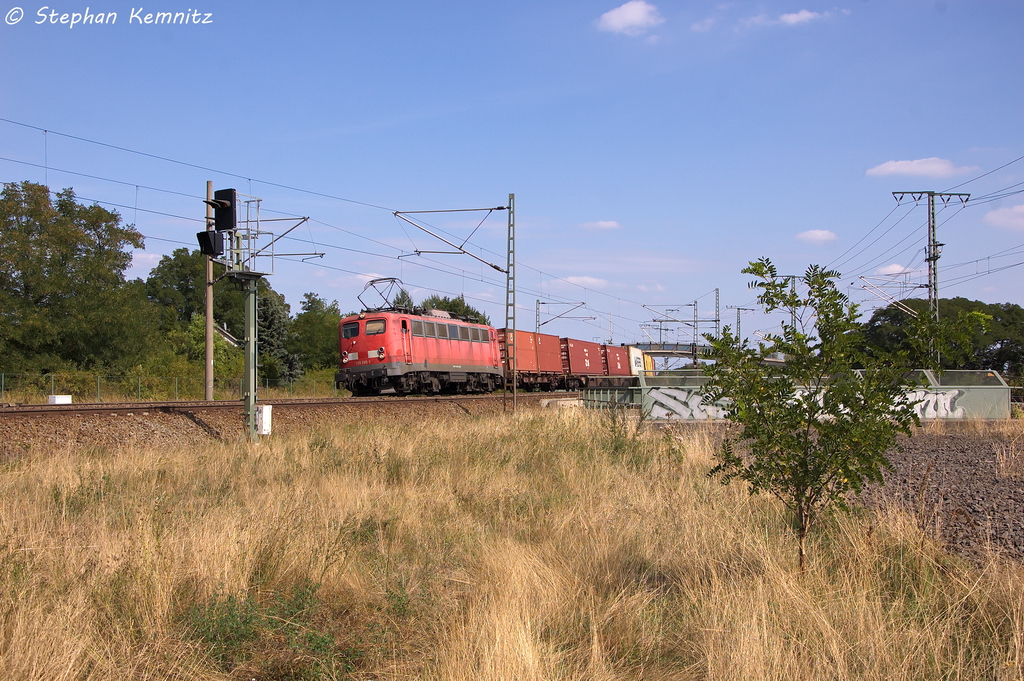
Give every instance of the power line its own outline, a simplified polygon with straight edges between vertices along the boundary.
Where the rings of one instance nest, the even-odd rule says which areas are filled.
[[[1021,156],[1007,163],[992,170],[975,177],[962,183],[945,190],[945,192],[949,192],[953,190],[971,183],[977,180],[992,174],[1006,167],[1022,160],[1024,156]]]
[[[382,210],[392,211],[393,209],[378,205],[320,192],[293,187],[287,185],[249,177],[235,173],[212,168],[115,145],[47,129],[0,117],[0,121],[49,134],[51,134],[124,152],[196,169],[242,179],[248,181],[298,192],[323,197]]]

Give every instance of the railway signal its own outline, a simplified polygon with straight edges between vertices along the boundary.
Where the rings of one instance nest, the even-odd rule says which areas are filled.
[[[209,230],[197,233],[197,238],[201,254],[211,257],[220,257],[224,252],[224,237],[223,232],[237,229],[237,191],[233,189],[223,189],[215,191],[212,199],[205,199],[204,203],[213,208],[213,231]]]
[[[224,233],[215,231],[205,231],[197,233],[197,238],[199,245],[199,250],[203,255],[215,258],[222,256],[224,252]]]
[[[237,226],[237,191],[234,189],[224,189],[215,191],[213,200],[204,200],[204,202],[210,205],[214,208],[214,227],[216,231],[220,232],[228,230],[234,230]]]

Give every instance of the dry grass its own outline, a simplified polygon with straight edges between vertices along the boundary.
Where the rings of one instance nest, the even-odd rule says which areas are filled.
[[[1024,477],[1024,440],[1024,434],[1018,433],[1007,442],[996,445],[996,459],[1000,476],[1006,478],[1019,478]]]
[[[640,433],[622,421],[581,412],[439,423],[320,424],[303,437],[269,438],[259,445],[210,444],[201,448],[35,451],[0,472],[0,665],[6,678],[29,679],[509,679],[1020,679],[1024,673],[1024,569],[993,561],[981,570],[948,556],[928,541],[906,515],[835,518],[814,537],[808,574],[796,574],[794,542],[778,505],[706,479],[717,434],[706,427]]]

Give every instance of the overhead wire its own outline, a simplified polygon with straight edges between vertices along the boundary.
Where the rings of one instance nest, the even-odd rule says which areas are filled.
[[[945,192],[949,192],[953,190],[964,186],[984,177],[992,174],[1024,159],[1024,155],[1021,156],[998,167],[990,171],[984,173],[964,182],[945,190]]]
[[[171,158],[99,141],[84,137],[47,129],[6,118],[0,116],[0,121],[45,133],[51,133],[66,138],[148,158],[227,176],[242,179],[247,181],[297,192],[393,212],[392,208],[339,196],[269,181]],[[531,270],[554,281],[559,281],[578,288],[584,291],[641,307],[642,303],[603,292],[554,275],[524,263],[516,263],[519,267]],[[492,250],[480,247],[482,250],[496,256],[501,255]]]
[[[256,178],[133,149],[99,141],[84,137],[47,129],[6,118],[0,117],[0,121],[14,125],[42,132],[45,142],[50,134],[127,153],[187,167],[245,180],[251,188],[253,182],[264,185],[377,209],[394,212],[391,208],[381,205],[317,191]],[[614,300],[620,304],[624,302],[631,305],[642,306],[640,302],[598,290],[550,273],[526,263],[517,263],[519,267],[533,271],[540,275],[575,287],[589,294],[594,294]],[[82,173],[54,168],[55,171],[132,186],[150,191],[156,191],[194,198],[200,198],[189,194],[140,185]],[[971,206],[981,205],[1022,193],[1024,190],[1008,191],[1024,183],[1018,183],[1007,188],[982,196],[971,202]],[[1000,166],[952,187],[948,191],[959,188],[996,172],[1023,159],[1023,155]],[[842,259],[867,238],[893,214],[897,206],[862,238],[827,266],[832,268],[837,260]],[[316,220],[318,224],[353,235],[401,252],[399,248],[329,224]],[[857,253],[839,264],[841,266],[860,255],[891,231],[895,224]],[[147,213],[198,222],[205,222],[201,219],[190,218],[160,211],[139,209]],[[2,160],[43,168],[48,174],[48,144],[44,144],[46,160],[43,166],[13,159],[2,158]],[[135,209],[124,204],[81,198],[104,205],[128,209]],[[542,296],[554,299],[558,297],[545,291],[535,292]],[[481,251],[497,256],[501,255],[490,249],[479,247]],[[905,238],[876,259],[884,257],[907,238]],[[438,272],[453,275],[457,273],[434,268]],[[607,314],[617,318],[627,319],[609,311]],[[377,257],[390,257],[380,254],[365,253]],[[314,241],[310,230],[311,242]]]

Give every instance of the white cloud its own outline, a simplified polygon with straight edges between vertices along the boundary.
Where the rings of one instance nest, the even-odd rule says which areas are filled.
[[[902,274],[908,270],[902,265],[895,263],[893,263],[888,265],[881,267],[876,270],[876,274],[881,275],[889,275]]]
[[[865,175],[872,176],[889,176],[894,175],[917,176],[936,178],[942,178],[960,175],[978,170],[978,166],[955,166],[951,160],[934,157],[914,160],[889,161],[867,170]]]
[[[813,12],[802,8],[799,12],[783,14],[779,18],[780,22],[787,25],[796,25],[810,22],[816,19],[823,18],[823,14],[817,12]]]
[[[665,286],[658,284],[651,285],[637,284],[637,289],[643,292],[663,292],[667,290]]]
[[[985,214],[983,219],[988,224],[999,227],[1017,231],[1024,231],[1024,204],[1014,206],[996,209]]]
[[[134,278],[144,278],[148,277],[153,267],[155,267],[163,256],[159,254],[140,251],[134,251],[132,255],[132,261],[124,276],[129,279]]]
[[[801,9],[797,12],[783,14],[774,19],[765,13],[748,18],[741,21],[742,25],[756,27],[777,25],[788,26],[795,26],[807,24],[813,21],[827,19],[839,14],[846,16],[850,14],[849,10],[834,10],[823,12],[816,12],[805,9]]]
[[[815,244],[826,244],[831,243],[837,240],[837,235],[829,230],[810,230],[796,234],[796,238],[802,241]]]
[[[608,281],[603,279],[587,276],[570,276],[564,278],[565,281],[576,285],[588,288],[602,288],[608,286]]]
[[[609,221],[603,220],[601,221],[582,223],[578,226],[585,229],[617,229],[621,228],[621,224],[616,221]]]
[[[698,22],[696,22],[691,25],[691,30],[697,32],[706,32],[711,30],[716,21],[714,17],[710,17]]]
[[[602,14],[598,21],[598,29],[605,31],[633,36],[637,36],[642,34],[652,27],[660,24],[665,21],[658,12],[657,7],[643,0],[630,0],[622,5]]]

